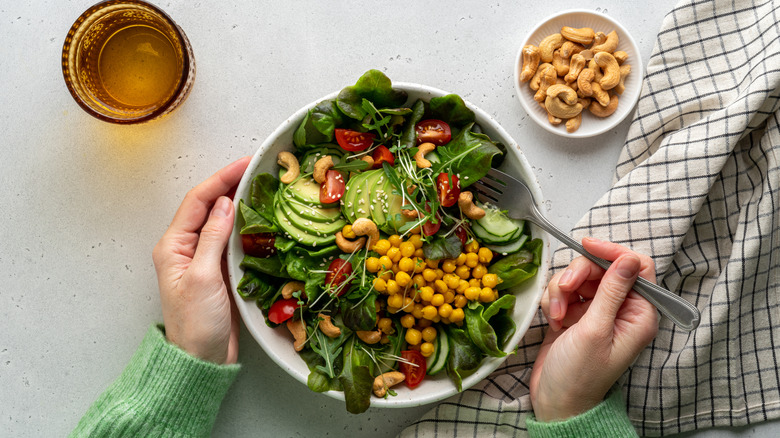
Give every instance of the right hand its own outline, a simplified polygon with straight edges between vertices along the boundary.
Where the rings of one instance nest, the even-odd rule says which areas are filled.
[[[552,277],[543,296],[541,307],[550,325],[533,368],[530,383],[530,393],[535,415],[540,421],[560,421],[587,411],[601,402],[611,387],[655,336],[658,329],[658,317],[656,308],[632,289],[638,275],[655,283],[655,265],[650,257],[638,254],[620,245],[591,238],[584,238],[582,244],[589,253],[614,263],[606,271],[582,256],[573,260],[568,268]]]

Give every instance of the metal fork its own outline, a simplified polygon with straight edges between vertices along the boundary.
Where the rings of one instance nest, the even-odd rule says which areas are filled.
[[[472,187],[476,188],[478,199],[484,203],[491,203],[508,209],[508,213],[512,218],[526,220],[533,222],[563,243],[605,269],[612,263],[589,253],[576,241],[564,233],[543,216],[537,207],[532,194],[528,187],[522,182],[504,173],[491,168],[486,177],[479,180]],[[652,283],[640,277],[634,285],[634,290],[650,302],[665,316],[686,331],[692,331],[700,324],[700,314],[697,308],[692,304],[662,287]]]

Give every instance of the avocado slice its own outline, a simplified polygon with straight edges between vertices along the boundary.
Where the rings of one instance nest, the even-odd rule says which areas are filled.
[[[383,183],[386,179],[383,171],[380,171],[366,180],[365,187],[368,192],[368,198],[366,202],[368,203],[370,215],[374,222],[379,228],[384,230],[386,222],[385,216],[387,196],[385,192]]]
[[[307,233],[318,236],[324,236],[334,234],[342,228],[347,222],[339,217],[337,220],[328,222],[316,222],[305,218],[296,213],[287,203],[279,202],[278,204],[284,214],[289,220],[291,225]]]
[[[291,194],[295,198],[301,202],[316,205],[322,205],[319,200],[320,192],[320,185],[310,177],[302,177],[288,186],[285,187],[287,193]]]
[[[295,198],[291,197],[287,198],[283,198],[279,201],[286,203],[292,210],[305,219],[318,222],[330,222],[339,219],[341,216],[341,210],[338,208],[324,208],[321,204],[319,205],[309,204],[301,202]]]
[[[411,220],[402,214],[402,207],[404,204],[404,198],[393,192],[398,190],[391,184],[389,180],[385,180],[384,187],[384,192],[388,195],[387,204],[387,211],[385,215],[387,222],[387,228],[389,228],[396,232],[404,225]],[[407,199],[407,204],[409,203]]]
[[[301,244],[314,247],[319,246],[326,246],[335,241],[335,234],[330,234],[319,236],[315,234],[312,234],[303,229],[299,228],[285,215],[283,207],[284,203],[276,201],[274,208],[274,212],[275,220],[283,231],[292,239]]]
[[[344,215],[351,224],[357,219],[354,208],[356,201],[357,190],[361,188],[363,180],[367,177],[368,172],[364,172],[356,174],[350,178],[346,185],[345,192],[342,198],[342,211]]]
[[[352,188],[355,191],[354,200],[351,207],[354,213],[355,218],[367,218],[372,219],[371,213],[372,199],[372,194],[375,186],[372,182],[377,180],[383,172],[382,170],[376,169],[364,173],[364,178],[360,180],[359,184],[357,184]]]

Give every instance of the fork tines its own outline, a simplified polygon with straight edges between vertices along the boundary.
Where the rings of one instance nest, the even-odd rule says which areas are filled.
[[[477,196],[480,201],[484,203],[497,203],[507,188],[507,184],[501,179],[507,177],[507,175],[492,168],[488,171],[487,175],[476,182],[473,187],[477,190]]]

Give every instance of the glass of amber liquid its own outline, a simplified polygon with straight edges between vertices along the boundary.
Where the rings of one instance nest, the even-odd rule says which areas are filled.
[[[72,26],[65,40],[62,55],[62,69],[67,87],[78,104],[88,113],[101,120],[121,124],[134,124],[156,119],[169,114],[185,100],[192,86],[195,75],[195,63],[190,43],[181,28],[164,12],[155,6],[140,0],[108,0],[96,4],[83,13]]]

